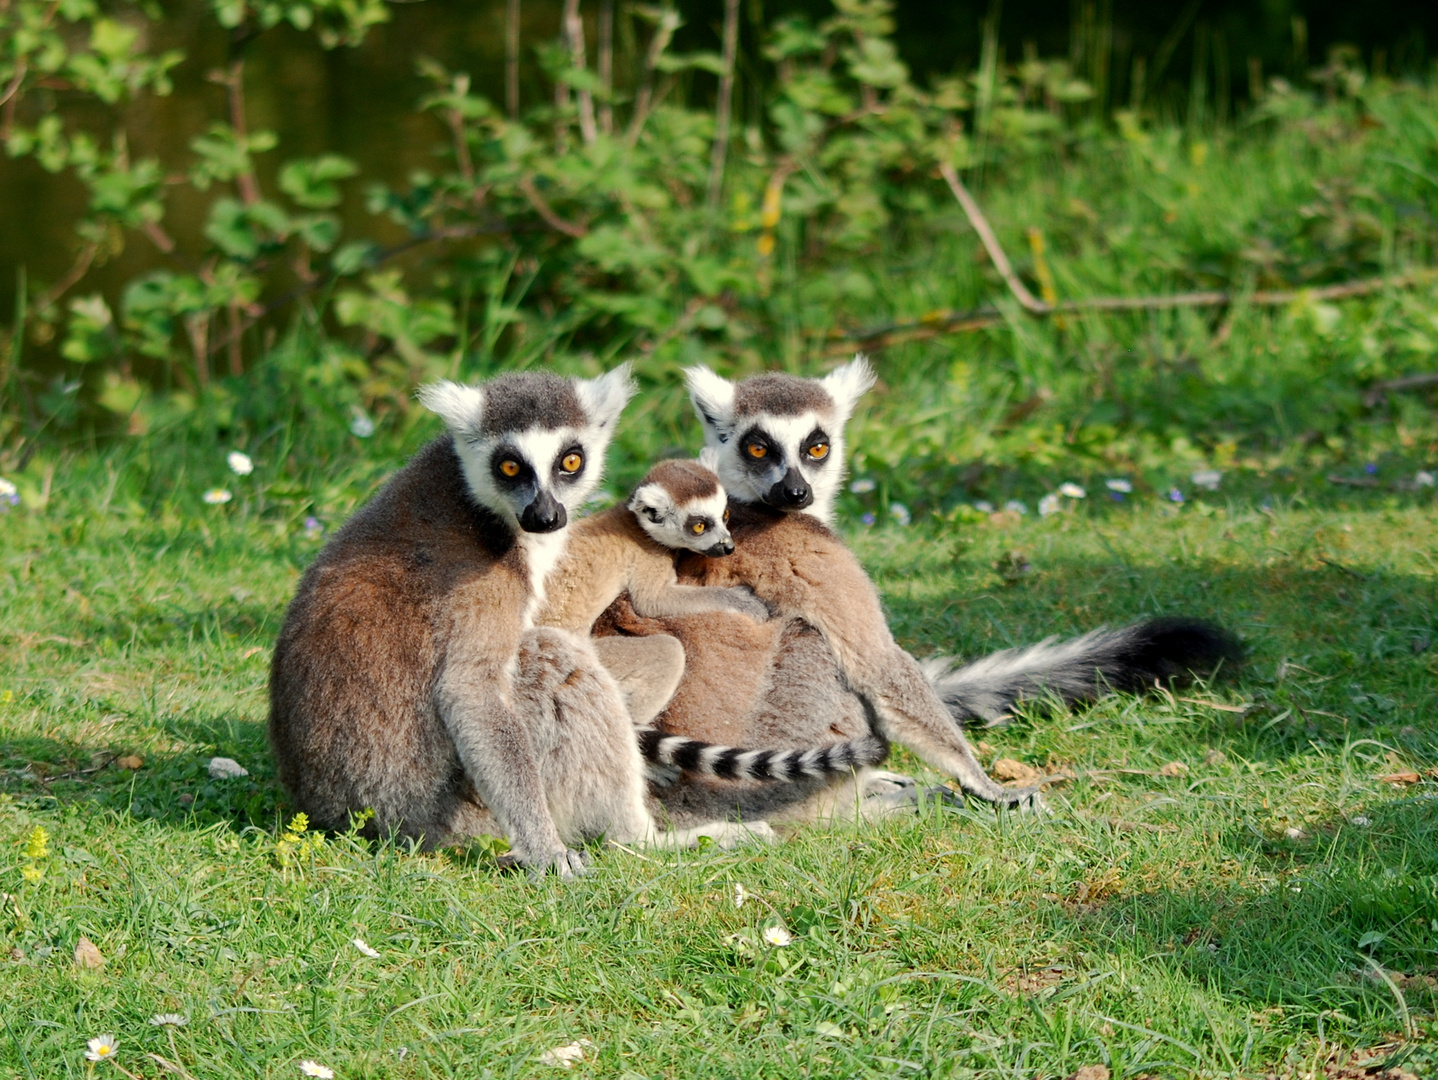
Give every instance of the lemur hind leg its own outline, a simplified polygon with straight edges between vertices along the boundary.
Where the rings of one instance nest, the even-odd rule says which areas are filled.
[[[591,643],[602,665],[615,679],[624,695],[629,714],[635,726],[646,727],[656,718],[672,698],[684,674],[685,658],[683,647],[677,638],[666,634],[656,634],[648,637],[605,637],[592,639]]]

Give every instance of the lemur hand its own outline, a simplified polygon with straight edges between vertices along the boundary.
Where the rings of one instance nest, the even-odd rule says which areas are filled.
[[[724,589],[726,607],[760,622],[767,621],[771,616],[771,612],[767,605],[746,585]]]

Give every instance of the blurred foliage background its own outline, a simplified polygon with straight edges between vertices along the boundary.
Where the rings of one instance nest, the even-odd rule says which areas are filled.
[[[679,365],[704,361],[734,375],[773,366],[810,370],[863,344],[879,349],[880,395],[856,434],[856,469],[888,499],[951,515],[971,501],[1037,494],[1063,476],[1124,473],[1161,492],[1175,470],[1365,467],[1407,477],[1438,455],[1426,387],[1388,393],[1392,381],[1430,368],[1438,306],[1432,284],[1332,303],[1301,290],[1429,266],[1438,206],[1438,94],[1429,65],[1438,12],[1424,4],[1189,3],[1177,9],[1109,2],[963,4],[726,0],[663,7],[615,0],[385,3],[381,0],[0,0],[0,389],[0,472],[35,488],[56,453],[135,438],[245,448],[284,442],[276,491],[363,439],[410,446],[417,382],[537,364],[584,372],[633,356],[648,390],[618,449],[620,479],[693,439],[678,386]],[[1014,305],[939,173],[943,165],[962,173],[1033,292],[1059,299],[1225,289],[1237,297],[1229,306],[1031,319]],[[998,323],[965,335],[933,332],[957,313],[996,306]],[[1260,289],[1299,289],[1284,306],[1246,303]]]

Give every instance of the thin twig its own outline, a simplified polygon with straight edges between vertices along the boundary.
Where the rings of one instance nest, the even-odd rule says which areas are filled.
[[[739,8],[739,0],[725,0],[722,45],[722,73],[720,77],[716,107],[716,132],[712,151],[707,200],[709,207],[716,207],[720,201],[731,119]]]
[[[224,86],[226,90],[231,126],[240,145],[245,148],[244,158],[249,167],[235,178],[236,188],[244,204],[249,207],[260,201],[261,196],[256,177],[249,157],[247,143],[248,139],[243,80],[244,62],[243,56],[238,56],[231,62],[227,74],[212,76],[214,80]]]
[[[505,32],[505,80],[507,113],[512,120],[519,116],[519,70],[520,48],[520,0],[507,0]]]
[[[33,306],[35,311],[43,311],[58,300],[83,277],[92,264],[98,252],[99,241],[90,241],[79,253],[68,272],[44,294]]]
[[[1438,384],[1438,373],[1422,373],[1383,381],[1376,384],[1365,394],[1364,401],[1366,406],[1373,407],[1387,395],[1396,392],[1422,388]]]
[[[952,164],[948,162],[940,162],[939,170],[965,213],[971,225],[979,236],[991,260],[1011,292],[1024,308],[1034,314],[1050,314],[1055,307],[1034,297],[1016,274],[979,206],[962,182]]]
[[[599,109],[599,128],[602,134],[612,135],[614,127],[614,117],[612,100],[613,90],[613,60],[614,0],[600,0],[597,30],[597,73],[602,93]]]
[[[626,139],[629,146],[634,147],[637,143],[653,103],[654,75],[659,59],[667,48],[678,25],[677,15],[664,10],[659,16],[645,58],[643,77],[635,98],[633,113]]]
[[[582,72],[587,68],[583,23],[578,0],[565,0],[563,10],[563,24],[573,69]],[[597,131],[592,93],[587,89],[580,88],[576,92],[581,137],[586,144],[595,143],[597,136]]]
[[[539,192],[531,176],[524,176],[518,183],[519,188],[542,219],[554,229],[577,239],[587,235],[587,226],[570,222],[558,216]]]
[[[159,1055],[152,1053],[147,1053],[147,1056],[157,1063],[165,1070],[181,1077],[185,1080],[196,1080],[193,1076],[181,1066],[175,1063],[171,1062]]]

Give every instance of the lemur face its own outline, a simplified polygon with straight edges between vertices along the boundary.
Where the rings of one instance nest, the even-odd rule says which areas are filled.
[[[713,471],[696,461],[663,461],[650,470],[627,505],[646,533],[660,545],[675,550],[687,550],[714,557],[731,554],[735,548],[728,527],[727,494]]]
[[[627,363],[594,380],[572,380],[546,373],[505,374],[479,387],[444,381],[421,388],[420,402],[442,417],[451,431],[474,500],[526,533],[550,533],[564,528],[572,511],[582,504],[601,478],[604,456],[618,417],[633,391]]]
[[[692,400],[704,426],[707,446],[717,452],[717,474],[731,496],[743,502],[761,503],[784,512],[808,512],[827,523],[831,520],[833,504],[843,480],[843,429],[858,398],[871,386],[875,378],[867,361],[861,356],[820,380],[780,374],[766,374],[733,383],[700,366],[686,372]]]

